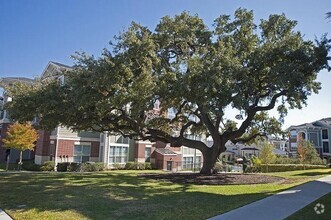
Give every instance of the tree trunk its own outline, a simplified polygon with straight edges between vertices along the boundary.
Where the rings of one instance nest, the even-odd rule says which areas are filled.
[[[18,165],[18,170],[21,171],[22,161],[22,153],[24,152],[20,151],[20,159]]]
[[[210,148],[208,148],[203,151],[202,150],[203,158],[203,166],[200,172],[201,174],[210,175],[214,173],[214,167],[218,157],[219,157],[220,153],[224,152],[225,146],[221,145],[214,145]],[[223,150],[220,150],[221,149]]]
[[[6,164],[6,170],[7,172],[9,168],[10,158],[10,154],[8,154]]]

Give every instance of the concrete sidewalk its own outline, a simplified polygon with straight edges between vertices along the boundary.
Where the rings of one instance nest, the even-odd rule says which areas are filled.
[[[0,210],[0,220],[12,220],[12,218],[5,212],[1,209]]]
[[[210,218],[210,220],[239,220],[243,219],[248,220],[255,220],[259,219],[278,220],[283,219],[289,216],[299,210],[303,208],[317,199],[330,192],[331,192],[331,175],[327,176],[314,181],[303,184],[282,192],[258,201],[252,203],[223,214]],[[324,204],[327,210],[331,204]]]

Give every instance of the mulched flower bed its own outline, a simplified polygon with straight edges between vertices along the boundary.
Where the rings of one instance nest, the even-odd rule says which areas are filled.
[[[253,184],[262,184],[280,182],[285,180],[285,178],[272,176],[256,174],[225,174],[225,173],[210,175],[205,175],[197,173],[168,173],[164,174],[141,174],[138,176],[142,177],[164,181],[167,181],[175,183],[187,184],[208,185],[232,185]]]

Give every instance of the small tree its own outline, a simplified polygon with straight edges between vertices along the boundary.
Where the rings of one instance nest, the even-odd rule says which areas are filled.
[[[323,164],[323,162],[316,150],[316,149],[312,143],[303,139],[301,139],[298,141],[297,150],[298,158],[303,165],[305,170],[305,164],[312,164],[316,163],[319,164]]]
[[[261,146],[259,157],[261,160],[262,164],[266,164],[266,172],[268,172],[268,164],[272,163],[275,160],[276,156],[273,151],[274,147],[273,144],[266,142],[268,141],[263,141],[262,144],[262,148]]]
[[[308,142],[303,139],[302,135],[299,135],[299,138],[297,146],[297,150],[298,158],[303,165],[304,165],[304,170],[305,168],[305,162],[308,155],[308,151],[307,146],[306,148]]]
[[[2,140],[5,146],[5,147],[10,148],[16,149],[20,151],[19,169],[21,168],[22,162],[22,152],[25,150],[34,150],[34,142],[36,142],[38,137],[37,131],[34,129],[30,123],[21,124],[19,123],[14,123],[13,125],[9,126],[9,127],[6,138]]]

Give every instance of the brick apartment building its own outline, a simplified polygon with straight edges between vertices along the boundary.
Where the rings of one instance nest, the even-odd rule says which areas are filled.
[[[147,141],[133,140],[114,134],[107,132],[102,133],[82,131],[83,132],[74,132],[67,128],[59,126],[52,131],[48,131],[38,130],[39,136],[34,151],[25,151],[23,159],[31,159],[37,164],[41,164],[47,161],[55,161],[55,163],[64,162],[84,162],[88,161],[99,162],[103,162],[107,168],[111,168],[115,163],[124,165],[127,161],[146,162],[150,162],[155,165],[158,169],[171,170],[190,169],[193,167],[200,167],[203,161],[201,152],[184,146],[178,148],[174,148],[160,142],[152,143]],[[66,79],[61,75],[61,71],[72,68],[68,66],[54,62],[49,62],[42,74],[42,78],[57,76],[61,83]],[[0,138],[5,136],[7,129],[11,122],[9,115],[0,107],[0,132]],[[5,161],[9,153],[10,155],[10,162],[16,162],[19,153],[15,151],[8,152],[3,146],[0,140],[0,163]],[[8,85],[15,81],[20,81],[33,84],[33,80],[24,78],[2,78],[0,81],[0,86]],[[4,90],[1,101],[2,107],[5,102],[11,101],[11,98],[7,96]]]

